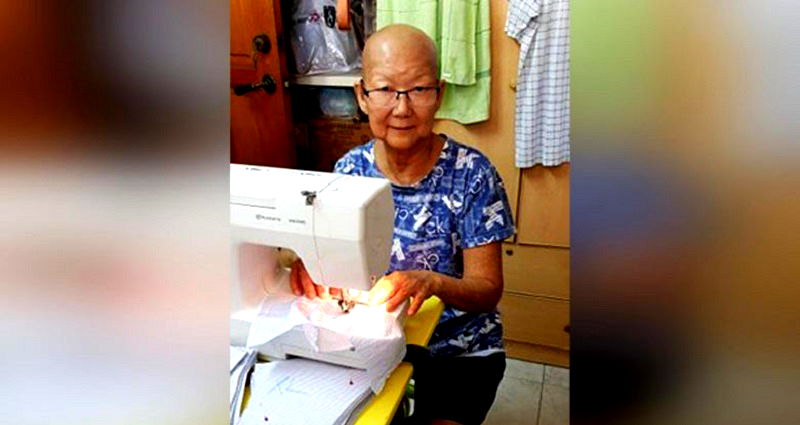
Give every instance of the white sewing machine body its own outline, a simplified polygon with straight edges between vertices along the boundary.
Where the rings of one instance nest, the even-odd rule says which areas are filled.
[[[290,248],[301,258],[312,280],[321,285],[349,290],[368,291],[388,269],[393,232],[394,210],[390,184],[387,180],[327,173],[231,164],[230,169],[230,208],[232,260],[231,331],[232,345],[245,345],[251,324],[257,315],[264,297],[270,292],[287,294],[288,282],[285,269],[278,267],[276,248]],[[363,362],[355,351],[319,353],[305,341],[302,330],[298,328],[258,347],[259,354],[279,359],[292,355],[360,368]],[[405,320],[403,315],[397,315],[397,320]],[[386,308],[382,305],[372,308]]]

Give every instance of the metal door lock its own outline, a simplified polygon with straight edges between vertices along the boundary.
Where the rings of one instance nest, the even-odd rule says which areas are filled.
[[[265,54],[268,54],[271,49],[271,42],[269,38],[266,34],[258,34],[252,40],[252,44],[255,51]]]

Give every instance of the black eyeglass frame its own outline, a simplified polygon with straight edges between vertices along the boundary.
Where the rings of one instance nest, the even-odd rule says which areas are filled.
[[[438,95],[442,87],[438,86],[430,86],[414,87],[410,89],[406,90],[389,90],[389,86],[367,90],[364,84],[363,78],[360,82],[360,86],[363,94],[369,99],[369,93],[377,91],[394,91],[396,94],[395,100],[399,100],[400,94],[405,94],[407,98],[410,101],[409,93],[413,91],[421,89],[430,90],[435,90]]]

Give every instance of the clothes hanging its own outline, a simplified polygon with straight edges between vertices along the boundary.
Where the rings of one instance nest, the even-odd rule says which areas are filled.
[[[505,29],[505,33],[520,42],[520,51],[516,89],[515,162],[517,167],[524,168],[540,164],[547,166],[556,166],[570,161],[569,133],[570,129],[569,52],[569,0],[510,0]]]

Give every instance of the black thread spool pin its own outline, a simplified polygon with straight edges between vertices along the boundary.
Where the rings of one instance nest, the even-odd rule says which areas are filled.
[[[317,196],[317,192],[315,191],[311,191],[303,190],[305,191],[301,191],[301,195],[305,196],[306,198],[306,205],[311,206],[309,205],[313,205],[314,200]]]

